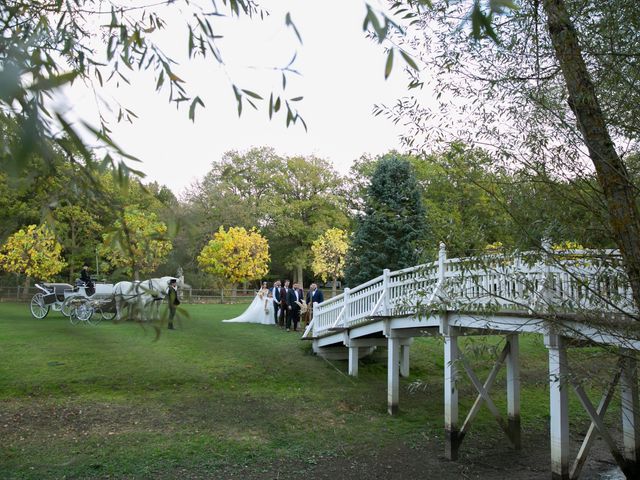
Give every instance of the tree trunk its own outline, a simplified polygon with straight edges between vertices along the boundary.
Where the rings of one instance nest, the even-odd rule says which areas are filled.
[[[564,0],[544,0],[543,5],[547,18],[547,25],[552,43],[566,83],[569,97],[568,102],[574,113],[592,162],[595,167],[597,178],[605,198],[614,239],[622,255],[633,293],[634,303],[640,308],[640,218],[634,196],[634,189],[624,164],[617,153],[608,131],[604,116],[599,104],[595,89],[585,63],[574,26],[569,17]]]
[[[297,267],[297,280],[296,280],[301,286],[302,289],[304,284],[303,281],[303,266],[302,264],[298,264]]]
[[[22,298],[24,299],[28,298],[29,291],[30,285],[30,278],[27,274],[27,276],[25,276],[25,281],[23,287],[23,291]]]
[[[69,274],[69,282],[73,285],[75,282],[75,274],[76,252],[77,251],[76,244],[76,236],[75,225],[72,221],[70,226],[71,234],[71,238],[70,242],[71,246],[71,252],[69,265],[70,269]]]
[[[335,297],[337,293],[337,277],[333,277],[332,293],[332,297]]]

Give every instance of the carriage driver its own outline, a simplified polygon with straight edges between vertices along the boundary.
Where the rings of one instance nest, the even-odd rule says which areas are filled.
[[[85,262],[81,271],[80,276],[80,280],[84,283],[87,296],[92,296],[95,291],[94,284],[90,276],[89,271],[89,265]]]

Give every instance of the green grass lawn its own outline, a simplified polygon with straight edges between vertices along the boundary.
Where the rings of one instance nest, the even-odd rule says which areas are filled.
[[[186,305],[190,317],[181,319],[176,331],[163,330],[158,339],[154,329],[130,322],[72,326],[61,314],[51,313],[43,320],[32,319],[26,305],[0,303],[0,478],[170,478],[229,472],[240,466],[255,473],[275,462],[290,460],[309,465],[323,458],[342,456],[399,442],[409,445],[442,435],[442,342],[437,339],[418,338],[411,350],[411,377],[402,380],[400,415],[391,418],[386,412],[386,352],[384,348],[361,363],[358,379],[346,376],[346,362],[329,362],[311,354],[310,344],[299,340],[298,336],[271,326],[244,324],[223,324],[220,320],[240,314],[246,305]],[[523,373],[522,420],[525,429],[544,431],[547,421],[546,350],[537,336],[522,338]],[[463,342],[483,379],[491,367],[491,347],[501,340],[495,337]],[[501,436],[500,430],[485,408],[472,429],[478,435]],[[469,381],[461,380],[461,420],[474,399]],[[494,401],[504,410],[504,374],[498,379]]]

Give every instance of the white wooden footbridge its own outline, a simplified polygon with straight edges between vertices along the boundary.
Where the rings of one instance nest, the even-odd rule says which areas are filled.
[[[443,244],[437,262],[393,272],[385,270],[381,276],[315,306],[313,320],[304,332],[303,339],[312,340],[314,351],[329,358],[348,358],[348,373],[358,375],[358,359],[380,345],[388,347],[388,412],[393,415],[399,408],[400,377],[409,375],[410,347],[415,336],[440,335],[444,340],[444,401],[445,451],[447,458],[455,460],[464,437],[482,405],[486,405],[515,449],[521,449],[519,333],[541,334],[548,352],[550,404],[551,477],[559,480],[578,478],[596,434],[602,438],[627,478],[640,478],[640,415],[636,353],[640,348],[640,324],[627,281],[616,252],[565,251],[552,253],[548,245],[541,252],[448,259]],[[572,375],[567,360],[567,348],[594,344],[616,348],[620,358],[617,369],[598,406],[593,405],[578,381]],[[505,345],[488,377],[482,383],[457,345],[460,335],[505,335]],[[592,421],[576,458],[570,459],[568,395],[572,388]],[[456,379],[464,370],[477,391],[477,398],[461,424]],[[615,440],[602,420],[617,388],[619,388],[622,440]],[[502,415],[489,395],[502,365],[506,365],[507,413]]]

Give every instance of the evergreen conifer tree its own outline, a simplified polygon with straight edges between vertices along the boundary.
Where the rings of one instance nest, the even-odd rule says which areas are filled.
[[[426,213],[422,200],[420,189],[412,166],[409,161],[395,155],[390,155],[381,158],[371,178],[371,182],[368,188],[363,215],[358,218],[352,242],[348,252],[345,270],[345,279],[347,284],[353,287],[380,275],[385,268],[397,270],[418,264],[420,256],[420,245],[427,233]]]

